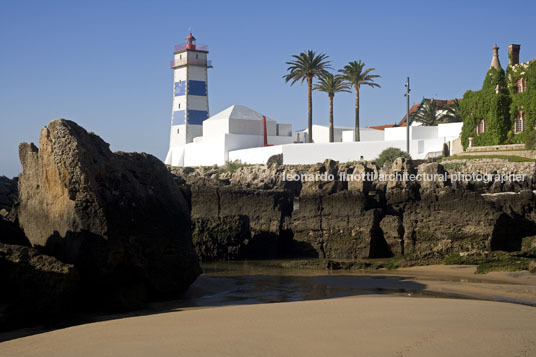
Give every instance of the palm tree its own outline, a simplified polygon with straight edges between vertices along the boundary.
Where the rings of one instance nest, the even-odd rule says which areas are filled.
[[[309,50],[303,52],[298,55],[293,55],[293,60],[285,63],[290,65],[287,70],[289,73],[283,77],[287,83],[291,81],[291,86],[299,80],[302,84],[306,79],[308,88],[308,142],[312,144],[312,85],[315,77],[319,77],[327,72],[326,70],[329,68],[330,61],[327,60],[328,56],[322,53],[318,54],[314,51]]]
[[[365,63],[360,60],[358,61],[349,62],[343,69],[339,70],[342,74],[344,79],[350,83],[355,89],[355,140],[356,142],[360,141],[359,124],[359,103],[360,85],[366,85],[372,87],[380,87],[380,85],[374,82],[374,78],[382,78],[379,75],[369,74],[376,69],[374,68],[364,69]]]
[[[441,123],[450,123],[454,122],[459,121],[457,118],[459,115],[459,104],[456,104],[457,100],[454,104],[449,105],[444,109],[438,110],[438,107],[433,99],[430,100],[424,99],[423,100],[417,109],[413,114],[410,114],[410,123],[416,121],[421,123],[426,126],[435,126]],[[457,110],[456,105],[458,105],[458,109]]]
[[[334,133],[333,110],[333,102],[335,93],[340,92],[351,92],[349,84],[345,82],[344,78],[338,75],[334,75],[330,73],[326,73],[319,78],[319,82],[312,89],[320,91],[327,93],[329,98],[329,141],[334,143]]]
[[[412,122],[416,121],[426,126],[433,126],[437,125],[438,117],[434,100],[429,100],[423,99],[419,106],[414,113],[410,114],[410,118],[409,122],[410,126]]]
[[[448,105],[446,110],[444,122],[446,123],[461,122],[462,122],[462,118],[461,114],[460,103],[458,99],[455,99],[454,102]]]

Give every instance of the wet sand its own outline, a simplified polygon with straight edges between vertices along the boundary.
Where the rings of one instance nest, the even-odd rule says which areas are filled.
[[[234,263],[222,268],[218,265],[208,268],[182,300],[153,304],[146,310],[124,315],[102,316],[99,321],[48,332],[38,330],[0,335],[0,356],[98,356],[145,356],[276,355],[453,356],[536,356],[536,275],[527,272],[474,274],[475,266],[428,266],[370,273],[333,272],[268,268],[262,263]],[[17,338],[30,333],[38,334]]]

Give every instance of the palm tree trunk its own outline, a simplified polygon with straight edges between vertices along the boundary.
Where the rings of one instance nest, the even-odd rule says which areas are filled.
[[[334,96],[330,95],[329,98],[329,140],[330,142],[334,142],[334,126],[333,107],[333,102]]]
[[[312,143],[313,142],[312,137],[313,137],[312,118],[312,78],[308,77],[307,76],[308,94],[308,143]]]
[[[355,88],[355,135],[355,141],[358,142],[360,141],[359,122],[359,88],[357,85]]]

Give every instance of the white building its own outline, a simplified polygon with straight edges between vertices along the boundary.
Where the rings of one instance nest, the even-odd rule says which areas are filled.
[[[194,138],[193,142],[182,145],[171,145],[166,160],[166,164],[177,166],[223,165],[226,161],[231,160],[228,153],[238,150],[252,148],[264,148],[263,157],[252,157],[244,156],[244,161],[266,161],[275,147],[285,144],[293,143],[292,128],[290,124],[278,124],[273,120],[254,111],[244,106],[234,105],[202,122],[202,135]],[[265,146],[265,132],[268,146]]]
[[[207,69],[213,67],[207,59],[208,47],[195,44],[195,39],[190,33],[184,45],[176,46],[171,67],[174,71],[173,101],[169,151],[165,160],[166,164],[174,166],[195,166],[222,165],[229,161],[239,160],[245,163],[264,164],[271,155],[283,154],[283,164],[311,164],[331,159],[343,162],[363,159],[368,160],[375,160],[382,151],[390,147],[406,150],[406,127],[391,127],[380,130],[369,128],[360,128],[360,142],[353,142],[353,127],[335,127],[335,142],[329,143],[329,126],[313,125],[313,143],[307,143],[308,129],[293,133],[291,124],[281,124],[245,106],[233,105],[209,118]],[[453,141],[459,138],[463,123],[452,123],[435,126],[410,126],[410,155],[415,159],[422,159],[433,153],[441,152],[444,144],[453,147]]]

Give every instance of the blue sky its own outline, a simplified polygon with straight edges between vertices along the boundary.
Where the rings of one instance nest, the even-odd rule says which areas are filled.
[[[0,8],[0,174],[15,176],[21,171],[18,159],[18,143],[26,141],[38,142],[40,129],[53,119],[63,117],[77,122],[110,143],[113,150],[149,152],[163,159],[167,151],[171,109],[172,75],[169,65],[174,44],[183,43],[190,26],[199,43],[208,44],[214,67],[209,73],[209,96],[211,115],[233,104],[246,105],[281,122],[293,123],[294,129],[305,128],[307,119],[305,85],[288,86],[282,78],[291,55],[310,49],[328,53],[336,70],[349,61],[361,59],[383,77],[377,81],[383,88],[363,88],[361,92],[361,119],[364,126],[391,123],[400,120],[405,110],[404,79],[410,75],[412,84],[412,102],[419,102],[423,97],[446,98],[461,97],[466,89],[479,89],[491,59],[491,47],[498,42],[503,68],[508,63],[507,44],[521,43],[521,61],[536,57],[533,22],[536,5],[531,1],[518,1],[514,7],[505,2],[483,1],[288,1],[47,1],[1,0]],[[353,95],[341,93],[335,97],[335,125],[353,126]],[[328,120],[328,99],[324,93],[316,93],[313,98],[314,123],[326,124]]]

